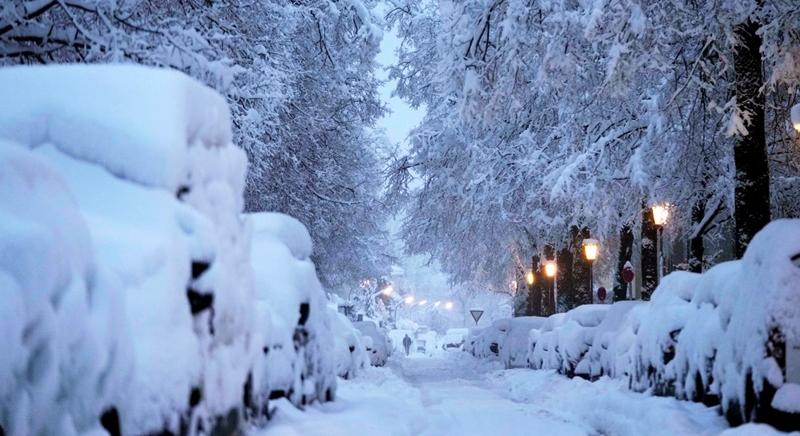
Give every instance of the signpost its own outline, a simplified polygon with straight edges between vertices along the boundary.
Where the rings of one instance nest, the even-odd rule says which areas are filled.
[[[634,298],[633,294],[632,283],[635,277],[635,273],[633,269],[633,266],[630,261],[627,261],[623,268],[622,275],[623,279],[627,284],[627,298],[632,299]]]
[[[484,312],[484,310],[476,309],[472,309],[469,311],[477,326],[478,323]]]
[[[605,288],[603,287],[599,287],[597,291],[597,296],[598,300],[602,303],[604,302],[607,296],[607,292]]]

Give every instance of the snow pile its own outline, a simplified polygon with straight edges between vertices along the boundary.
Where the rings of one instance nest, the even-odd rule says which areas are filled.
[[[439,347],[444,350],[453,349],[461,350],[469,333],[469,328],[449,328],[438,340]]]
[[[254,272],[259,324],[258,346],[263,358],[254,379],[257,409],[263,409],[265,400],[284,396],[297,406],[317,400],[325,401],[334,397],[336,388],[335,345],[331,332],[335,322],[316,274],[315,266],[309,257],[311,253],[311,238],[306,228],[294,218],[279,213],[256,213],[246,215],[252,225],[253,234],[250,258]]]
[[[130,373],[128,338],[120,314],[122,303],[118,294],[119,284],[97,263],[87,227],[73,197],[65,187],[64,181],[50,165],[30,151],[0,139],[0,329],[3,333],[3,351],[0,355],[0,433],[11,435],[44,434],[73,434],[99,430],[101,414],[118,399],[116,394]]]
[[[470,353],[479,357],[488,357],[487,342],[498,341],[503,357],[528,352],[528,366],[537,369],[551,369],[569,376],[577,375],[594,380],[604,375],[626,379],[630,388],[714,405],[720,404],[729,421],[735,424],[751,420],[764,421],[783,429],[798,429],[800,404],[796,380],[787,379],[788,364],[787,345],[800,342],[800,220],[778,220],[771,223],[755,236],[742,259],[719,264],[703,274],[675,272],[662,279],[650,302],[621,302],[610,305],[585,305],[566,313],[550,316],[538,327],[530,328],[528,346],[522,347],[513,326],[526,324],[526,318],[504,320],[505,329],[488,328],[472,331],[468,340]],[[508,366],[513,359],[505,357]]]

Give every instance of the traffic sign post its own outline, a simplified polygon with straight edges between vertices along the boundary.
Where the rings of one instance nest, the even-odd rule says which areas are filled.
[[[630,261],[627,261],[623,267],[622,276],[623,280],[627,283],[627,298],[632,299],[634,298],[633,294],[632,283],[635,277],[635,273],[633,269],[633,266]]]
[[[484,310],[476,309],[472,309],[471,308],[470,313],[475,322],[476,327],[478,323],[484,312]]]

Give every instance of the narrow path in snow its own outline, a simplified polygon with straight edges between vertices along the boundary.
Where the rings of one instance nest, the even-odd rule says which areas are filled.
[[[569,379],[548,371],[535,371],[524,369],[504,370],[495,362],[479,361],[461,352],[449,352],[435,357],[415,356],[409,358],[394,356],[386,368],[375,368],[353,381],[340,381],[338,398],[336,402],[314,406],[303,412],[297,411],[286,402],[277,402],[278,414],[265,430],[253,431],[259,435],[322,435],[326,436],[351,435],[520,435],[543,434],[574,435],[664,435],[717,434],[726,428],[725,422],[715,411],[698,404],[648,396],[629,392],[620,381],[604,379],[594,383],[578,379]]]

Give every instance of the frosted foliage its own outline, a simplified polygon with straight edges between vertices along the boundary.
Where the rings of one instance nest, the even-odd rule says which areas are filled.
[[[404,233],[412,253],[432,253],[446,271],[464,280],[477,280],[496,289],[503,288],[529,256],[546,242],[564,247],[571,224],[589,228],[593,236],[609,241],[624,226],[638,227],[644,204],[667,200],[673,206],[669,228],[690,235],[720,236],[720,224],[733,210],[735,174],[729,125],[747,130],[749,114],[738,112],[732,99],[734,27],[751,13],[762,21],[764,64],[767,78],[767,140],[771,158],[773,215],[797,217],[795,180],[800,173],[796,135],[787,121],[796,89],[798,39],[795,30],[800,24],[800,12],[786,3],[665,1],[646,2],[491,0],[444,1],[402,0],[388,17],[402,38],[398,64],[392,67],[391,76],[399,81],[395,92],[415,106],[425,106],[427,116],[412,134],[410,152],[395,159],[390,185],[393,198],[404,198],[410,211]]]

